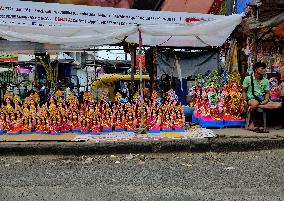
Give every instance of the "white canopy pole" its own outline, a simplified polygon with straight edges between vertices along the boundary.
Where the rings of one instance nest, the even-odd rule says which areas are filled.
[[[140,79],[140,89],[141,103],[142,107],[141,116],[141,123],[140,127],[143,128],[144,128],[144,103],[143,88],[142,71],[142,57],[141,59],[142,55],[142,35],[140,29],[139,31],[139,54],[138,52],[139,58],[139,63]]]

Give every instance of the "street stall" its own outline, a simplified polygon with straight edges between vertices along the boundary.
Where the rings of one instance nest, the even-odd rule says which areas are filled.
[[[268,80],[269,84],[270,98],[270,102],[277,102],[274,104],[283,104],[284,91],[283,74],[284,70],[283,66],[284,56],[283,41],[284,15],[283,11],[284,7],[284,2],[280,0],[271,1],[267,0],[260,1],[253,1],[247,2],[245,15],[239,28],[234,35],[235,40],[232,46],[235,51],[230,51],[236,56],[236,67],[243,78],[253,72],[253,64],[257,62],[264,62],[268,68],[265,76]],[[270,127],[280,127],[284,123],[282,119],[283,113],[283,108],[274,110],[265,110],[265,116],[267,112],[267,124]],[[260,125],[266,125],[266,122],[262,119]]]
[[[0,37],[10,41],[19,42],[29,41],[41,44],[50,44],[66,50],[92,48],[101,45],[125,43],[134,44],[139,44],[139,56],[143,45],[150,46],[184,47],[216,47],[222,45],[241,21],[243,15],[233,15],[229,16],[202,14],[144,11],[96,7],[54,4],[46,5],[42,3],[0,0],[1,17],[0,22]],[[192,134],[200,135],[200,132],[194,132],[186,131],[183,109],[179,103],[175,91],[171,90],[162,98],[158,92],[153,92],[150,99],[146,101],[144,97],[142,69],[142,58],[139,57],[139,69],[140,91],[134,95],[132,102],[122,102],[122,94],[117,93],[114,101],[110,102],[108,93],[103,92],[100,100],[96,100],[90,91],[86,91],[81,102],[70,92],[66,95],[59,90],[51,91],[48,102],[42,103],[38,94],[33,93],[23,101],[15,94],[5,92],[5,103],[1,109],[0,126],[1,140],[33,140],[38,139],[59,140],[80,140],[82,135],[95,137],[94,141],[98,141],[113,132],[120,136],[127,132],[127,140],[138,139],[134,132],[138,131],[149,133],[144,134],[144,138],[165,139],[163,138],[185,139]],[[212,133],[201,130],[205,137],[213,137]],[[213,86],[217,80],[212,76],[211,90],[215,90]],[[239,111],[227,112],[231,116]],[[232,85],[236,78],[231,76]],[[211,98],[208,102],[213,103]],[[214,111],[219,110],[214,107]]]

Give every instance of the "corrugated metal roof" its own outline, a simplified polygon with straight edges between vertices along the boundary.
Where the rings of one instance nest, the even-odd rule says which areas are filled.
[[[183,12],[198,13],[202,13],[206,14],[210,10],[212,3],[213,5],[214,0],[197,0],[199,1],[193,0],[179,0],[177,4],[177,1],[169,0],[165,0],[161,10],[166,11]]]
[[[213,14],[221,14],[221,8],[226,5],[224,0],[179,0],[178,3],[176,1],[170,0],[164,0],[161,10],[165,11],[184,12],[194,13]]]
[[[284,0],[263,0],[260,8],[259,15],[259,20],[262,22],[266,21],[284,12]]]
[[[282,22],[282,23],[272,29],[273,34],[278,37],[281,38],[283,38],[284,40],[284,22]]]

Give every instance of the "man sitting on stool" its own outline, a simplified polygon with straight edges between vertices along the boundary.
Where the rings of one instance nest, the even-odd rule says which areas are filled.
[[[253,73],[245,78],[243,84],[243,96],[245,100],[247,100],[246,104],[248,104],[252,119],[252,120],[249,124],[248,129],[253,131],[257,131],[260,129],[256,127],[255,128],[255,124],[254,119],[255,113],[258,108],[265,109],[277,109],[282,107],[282,103],[274,102],[270,102],[269,85],[268,78],[267,80],[264,76],[266,73],[266,64],[263,62],[256,62],[253,66]]]

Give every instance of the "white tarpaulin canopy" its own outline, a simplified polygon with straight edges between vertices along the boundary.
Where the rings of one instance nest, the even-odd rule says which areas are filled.
[[[92,47],[100,45],[109,44],[115,44],[123,41],[126,35],[131,35],[137,32],[138,27],[134,25],[121,26],[107,25],[78,26],[70,26],[38,27],[26,25],[0,25],[0,36],[8,40],[13,41],[27,41],[43,43],[52,44],[56,44],[63,45],[70,48],[77,48]]]
[[[139,43],[139,30],[142,33],[143,45],[156,46],[190,46],[194,47],[217,46],[221,46],[230,35],[235,28],[241,21],[242,15],[223,16],[219,15],[197,14],[168,12],[142,11],[130,9],[122,9],[68,5],[39,3],[35,2],[26,2],[14,0],[0,0],[0,37],[12,41],[28,41],[49,44],[61,45],[69,49],[74,48],[87,48],[101,45],[114,44],[124,41],[134,43]]]

